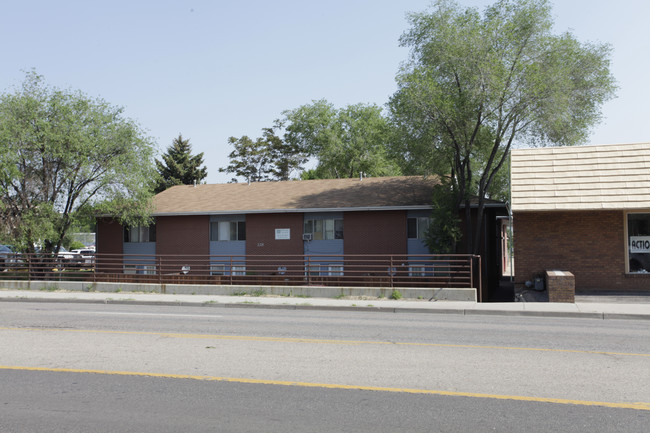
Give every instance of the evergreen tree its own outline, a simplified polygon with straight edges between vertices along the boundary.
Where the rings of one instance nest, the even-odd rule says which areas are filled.
[[[167,149],[166,153],[162,155],[163,161],[156,160],[157,169],[160,176],[154,193],[159,193],[172,186],[177,185],[190,185],[195,182],[200,183],[207,175],[207,168],[203,165],[203,153],[192,155],[189,139],[183,139],[182,134],[180,134]]]

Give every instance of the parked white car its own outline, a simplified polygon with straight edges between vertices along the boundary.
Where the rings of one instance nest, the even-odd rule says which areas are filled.
[[[86,249],[74,249],[69,252],[74,254],[76,262],[81,265],[86,265],[93,266],[95,259],[95,250],[90,248]]]

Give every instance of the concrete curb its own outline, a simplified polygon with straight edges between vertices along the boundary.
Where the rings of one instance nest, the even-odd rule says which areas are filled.
[[[412,307],[368,305],[364,306],[354,305],[309,305],[309,300],[299,304],[294,303],[280,304],[265,303],[262,297],[251,301],[233,302],[191,301],[174,299],[166,300],[149,300],[100,298],[96,299],[63,298],[43,297],[29,297],[29,292],[24,296],[3,296],[0,291],[0,302],[68,303],[103,304],[157,306],[232,308],[273,309],[292,310],[351,311],[359,312],[404,313],[419,313],[472,316],[501,316],[524,317],[575,318],[606,320],[650,320],[650,310],[648,314],[618,312],[574,311],[540,310],[485,308],[477,308],[477,304],[470,304],[475,308],[445,308],[443,303],[435,303],[430,306],[417,308]],[[368,300],[357,302],[372,302]]]

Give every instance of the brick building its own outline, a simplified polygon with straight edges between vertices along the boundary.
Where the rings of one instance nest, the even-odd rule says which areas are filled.
[[[340,272],[339,265],[326,257],[338,255],[429,254],[423,240],[431,211],[432,188],[438,181],[432,177],[426,178],[413,176],[354,179],[338,179],[185,186],[175,186],[157,195],[154,202],[155,225],[148,227],[123,227],[109,219],[98,218],[97,237],[98,253],[148,256],[162,255],[243,256],[249,261],[256,255],[307,255],[313,258],[314,272],[325,275]],[[246,263],[222,263],[215,258],[209,267],[212,273],[245,272]],[[125,271],[129,271],[129,263],[125,257]]]
[[[650,143],[635,144],[561,147],[512,150],[511,159],[511,177],[515,267],[515,283],[521,284],[548,270],[570,271],[575,277],[576,291],[650,291]]]

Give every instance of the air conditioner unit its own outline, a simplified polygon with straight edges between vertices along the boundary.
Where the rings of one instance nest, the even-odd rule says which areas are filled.
[[[305,233],[302,235],[302,239],[305,241],[311,241],[313,236],[312,233]]]

